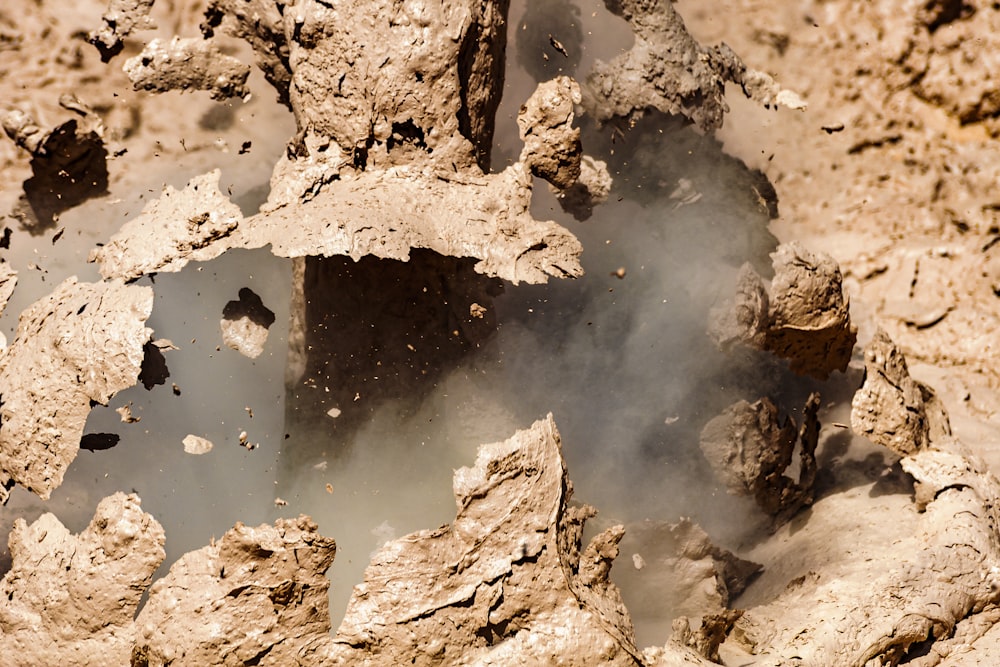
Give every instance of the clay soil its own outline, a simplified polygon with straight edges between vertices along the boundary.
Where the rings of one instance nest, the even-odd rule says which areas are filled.
[[[859,335],[852,370],[860,378],[861,348],[881,326],[899,346],[914,377],[934,387],[948,411],[955,436],[995,471],[1000,470],[1000,199],[1000,85],[994,76],[1000,63],[1000,7],[983,2],[720,0],[710,3],[683,0],[676,5],[692,34],[703,44],[727,43],[752,67],[766,72],[809,103],[806,111],[764,109],[745,99],[732,84],[726,96],[732,109],[718,135],[729,153],[766,174],[777,191],[779,213],[770,228],[782,243],[794,240],[832,255],[841,265]],[[235,156],[244,140],[251,151],[274,152],[288,135],[289,120],[262,79],[257,87],[267,99],[256,97],[228,112],[203,94],[134,94],[116,59],[109,67],[78,34],[94,28],[106,5],[95,0],[67,3],[15,0],[0,6],[0,105],[28,109],[47,128],[73,116],[57,103],[60,95],[73,92],[105,121],[109,151],[121,151],[108,162],[109,191],[128,191],[150,173],[183,158],[197,173]],[[791,521],[773,539],[740,556],[772,564],[738,604],[750,608],[820,567],[835,568],[840,554],[855,547],[825,541],[831,533],[873,540],[857,547],[869,558],[895,562],[902,537],[912,540],[915,518],[907,495],[881,495],[860,483],[827,512],[822,498],[811,511],[815,521]],[[30,156],[7,140],[0,142],[0,210],[3,226],[53,238],[63,223],[16,215],[23,182],[31,176]],[[157,4],[158,31],[149,35],[198,34],[200,2],[176,0]],[[1000,651],[1000,625],[945,662],[949,665],[993,664]],[[897,534],[886,535],[862,517],[871,510],[898,514]],[[34,276],[31,252],[13,245],[6,259],[23,274]],[[95,222],[92,232],[106,239],[122,221]],[[862,585],[868,571],[844,569],[838,576]],[[228,48],[251,63],[246,46],[232,40]],[[139,44],[128,42],[122,58],[138,54]],[[76,242],[77,229],[66,229],[63,244]],[[772,563],[798,544],[796,558]],[[265,181],[270,158],[261,157],[259,170]],[[736,652],[733,665],[746,658]],[[803,611],[814,602],[803,598]]]

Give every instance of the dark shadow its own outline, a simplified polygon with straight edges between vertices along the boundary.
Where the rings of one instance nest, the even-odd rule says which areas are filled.
[[[112,448],[118,444],[120,440],[120,435],[109,433],[89,433],[82,436],[80,443],[80,448],[92,452],[107,450]]]
[[[144,352],[144,357],[142,362],[138,379],[142,383],[146,390],[151,390],[154,386],[164,384],[170,374],[166,364],[166,360],[160,348],[151,341],[145,344],[143,348]]]
[[[238,293],[239,300],[233,300],[226,303],[223,310],[223,318],[232,321],[245,317],[255,324],[267,329],[275,322],[275,314],[264,305],[260,297],[248,287],[242,287]]]
[[[309,257],[303,261],[293,281],[292,321],[289,334],[290,352],[286,407],[286,470],[295,470],[295,463],[324,450],[335,456],[350,442],[352,433],[388,400],[399,401],[401,412],[417,405],[435,386],[437,379],[490,337],[497,328],[492,299],[503,290],[500,281],[474,272],[475,260],[446,257],[427,250],[413,250],[409,262],[365,257],[356,262],[348,257]]]
[[[40,235],[55,227],[58,214],[76,206],[91,198],[106,195],[108,190],[107,152],[102,140],[95,131],[79,131],[76,118],[59,125],[51,132],[31,159],[32,176],[23,183],[24,194],[12,215],[21,221],[21,226],[33,236]]]

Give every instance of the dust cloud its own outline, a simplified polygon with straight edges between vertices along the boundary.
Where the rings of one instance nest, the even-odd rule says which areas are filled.
[[[313,434],[288,443],[296,455],[282,461],[279,494],[296,511],[308,511],[324,534],[337,536],[338,557],[331,569],[331,613],[335,626],[373,551],[389,539],[452,520],[455,511],[449,482],[453,470],[467,463],[480,443],[499,441],[552,411],[563,435],[564,455],[574,478],[575,499],[601,508],[593,530],[612,523],[692,517],[722,546],[734,548],[758,538],[766,529],[766,518],[748,499],[731,496],[713,475],[697,446],[701,427],[733,401],[771,395],[781,406],[802,406],[810,391],[839,383],[837,376],[825,384],[794,377],[785,363],[751,350],[720,353],[706,333],[709,310],[732,295],[740,265],[749,261],[764,277],[772,274],[770,254],[778,244],[766,227],[778,204],[767,178],[724,153],[720,143],[676,122],[648,116],[633,127],[596,127],[582,117],[584,153],[608,162],[615,184],[611,198],[583,223],[573,219],[542,184],[536,184],[532,214],[564,226],[582,241],[584,277],[538,285],[506,286],[489,307],[498,324],[494,335],[408,396],[379,403],[358,428],[346,428],[321,410],[323,424],[287,429]],[[513,91],[533,89],[535,76],[559,74],[563,56],[551,50],[550,33],[566,49],[579,48],[606,59],[630,45],[628,26],[595,3],[581,3],[581,11],[546,13],[513,6],[505,96],[498,113],[494,171],[503,168],[504,156],[517,156],[521,145],[513,120],[522,97]],[[568,17],[583,26],[559,24]],[[625,599],[641,592],[624,588]],[[368,400],[360,386],[356,399]]]

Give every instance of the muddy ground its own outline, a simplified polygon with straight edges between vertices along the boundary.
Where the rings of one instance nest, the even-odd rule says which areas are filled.
[[[509,30],[508,57],[532,75],[508,78],[494,141],[491,116],[498,103],[477,77],[497,67],[488,48],[449,57],[445,34],[471,18],[410,9],[392,28],[324,32],[322,3],[158,2],[148,13],[155,25],[114,16],[101,36],[86,41],[111,9],[141,17],[151,3],[8,3],[0,9],[0,109],[11,141],[0,142],[3,268],[19,272],[2,325],[9,347],[1,367],[4,530],[14,527],[3,571],[8,603],[0,613],[5,655],[22,655],[18,664],[512,664],[525,657],[562,664],[992,665],[1000,652],[1000,536],[995,532],[1000,470],[1000,89],[991,76],[1000,53],[1000,8],[985,2],[731,2],[607,3],[629,19],[647,50],[600,70],[634,42],[629,25],[596,3],[483,3],[476,36]],[[416,392],[477,353],[506,312],[492,300],[517,284],[564,280],[571,287],[582,271],[579,252],[603,234],[569,224],[547,188],[572,201],[578,178],[591,187],[571,215],[584,218],[603,205],[668,208],[681,224],[693,205],[746,223],[741,229],[722,221],[707,244],[734,258],[722,273],[725,285],[687,293],[705,312],[725,310],[738,282],[744,315],[729,319],[723,341],[737,368],[728,382],[711,376],[688,389],[706,395],[677,402],[699,417],[682,434],[726,467],[706,492],[747,496],[750,531],[706,523],[709,532],[669,514],[628,515],[619,508],[584,532],[594,508],[573,502],[574,460],[568,440],[587,437],[559,417],[517,421],[518,435],[482,427],[483,441],[511,439],[459,454],[453,486],[457,511],[396,542],[388,526],[375,548],[349,554],[368,567],[347,604],[343,625],[326,608],[335,535],[296,515],[313,511],[290,495],[300,477],[286,469],[265,492],[267,509],[171,553],[170,535],[125,484],[95,496],[93,482],[71,478],[77,442],[97,455],[118,437],[92,432],[80,441],[88,411],[128,385],[193,390],[156,374],[156,359],[170,360],[174,343],[146,326],[157,273],[204,268],[264,246],[295,265],[267,287],[231,284],[218,310],[226,337],[210,343],[256,357],[278,354],[287,389],[268,393],[299,397],[270,436],[248,425],[253,401],[221,388],[249,414],[229,436],[187,429],[198,452],[354,433],[373,421],[379,409],[359,399],[391,367],[399,383],[379,389],[381,402]],[[416,79],[424,106],[334,69],[340,51],[401,78],[406,67],[369,55],[423,27],[431,45]],[[828,290],[806,326],[781,313],[797,286],[809,283],[789,270],[824,277],[802,301]],[[322,285],[366,284],[377,296],[321,305]],[[738,174],[739,203],[716,202],[705,187],[716,174]],[[675,57],[697,82],[714,82],[689,98],[674,93],[691,83],[657,67]],[[608,204],[584,150],[608,159],[613,183]],[[740,465],[714,448],[736,431],[753,454]],[[636,267],[601,266],[608,293],[636,277]],[[310,103],[308,91],[345,85],[336,111]],[[336,460],[290,449],[285,456],[324,472]],[[397,350],[364,360],[363,324],[375,330],[370,345]],[[715,166],[690,165],[680,153],[708,148]],[[642,96],[618,88],[629,72],[642,72]],[[385,110],[385,128],[360,122],[368,107]],[[158,62],[187,62],[175,79],[155,71]],[[343,236],[323,237],[325,220],[347,220]],[[23,499],[32,491],[43,500],[66,478],[70,492],[45,502]],[[341,338],[309,338],[308,317]],[[456,70],[467,85],[459,101],[447,91]],[[298,33],[268,30],[303,13]],[[534,80],[572,74],[533,96]],[[379,330],[378,322],[414,321],[405,332]],[[676,148],[641,151],[666,132]],[[430,292],[394,286],[413,279],[434,285]],[[212,48],[171,37],[200,38],[214,29]]]

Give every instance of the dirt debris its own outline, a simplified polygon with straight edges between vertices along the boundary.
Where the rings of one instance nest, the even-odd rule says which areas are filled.
[[[922,449],[902,459],[903,468],[915,478],[919,489],[918,505],[911,510],[916,529],[897,536],[887,550],[863,546],[842,559],[824,563],[819,571],[792,581],[774,600],[748,610],[738,623],[730,641],[752,651],[756,665],[842,666],[872,664],[897,664],[921,657],[927,646],[952,636],[958,624],[968,616],[997,603],[1000,589],[1000,540],[992,528],[999,518],[1000,484],[977,457],[969,455],[961,444],[946,438],[935,442],[936,449]],[[904,513],[884,513],[875,520],[880,523],[910,521]],[[786,548],[791,551],[802,546],[792,539]],[[818,539],[818,535],[807,535],[803,539]],[[794,550],[784,555],[794,559]]]
[[[215,43],[197,38],[183,38],[175,37],[168,43],[161,39],[153,39],[145,48],[141,54],[127,60],[124,69],[135,90],[162,92],[174,90],[204,90],[210,92],[212,99],[222,100],[234,97],[244,98],[250,94],[246,83],[250,73],[250,67],[231,56],[225,55]]]
[[[768,330],[770,323],[770,298],[764,280],[748,263],[744,263],[738,273],[735,295],[732,300],[711,311],[708,332],[718,345],[725,350],[738,343],[758,349],[766,349]]]
[[[735,624],[743,614],[743,610],[731,610],[727,609],[717,613],[707,614],[702,618],[697,629],[692,629],[690,621],[687,617],[680,617],[674,621],[671,636],[671,641],[692,648],[698,653],[714,663],[722,664],[719,649],[720,645],[725,641]]]
[[[183,438],[182,442],[185,452],[189,454],[198,455],[206,454],[212,450],[214,445],[210,440],[192,434],[188,434]]]
[[[572,215],[576,220],[581,221],[588,219],[592,215],[594,207],[606,202],[609,196],[613,182],[612,178],[608,170],[607,163],[584,154],[580,161],[580,173],[575,183],[566,189],[558,190],[553,186],[549,189],[554,191],[562,209]]]
[[[6,488],[15,481],[45,499],[60,485],[66,469],[75,458],[91,404],[106,405],[114,394],[137,383],[145,347],[153,332],[142,325],[151,313],[153,296],[151,288],[126,285],[120,281],[84,284],[70,277],[48,295],[21,314],[16,338],[0,359],[0,386],[4,387],[0,434],[0,474],[7,477]]]
[[[102,16],[103,26],[90,32],[86,39],[97,48],[101,55],[101,61],[107,63],[124,49],[124,39],[135,30],[148,30],[156,28],[156,23],[149,15],[155,0],[109,0],[107,11]]]
[[[933,397],[925,402],[921,386],[909,378],[904,358],[881,330],[866,351],[867,379],[855,397],[854,405],[883,409],[886,420],[869,428],[874,440],[902,456],[900,463],[916,484],[912,507],[893,514],[884,512],[874,523],[915,521],[915,525],[890,541],[886,554],[883,547],[859,546],[844,552],[847,557],[825,563],[819,570],[793,579],[775,599],[750,609],[738,622],[733,642],[755,653],[755,665],[786,665],[937,664],[938,659],[924,658],[933,645],[944,639],[943,652],[963,619],[997,605],[1000,595],[1000,539],[993,527],[1000,518],[1000,482],[968,448],[949,433],[947,415]],[[785,536],[778,550],[795,550]],[[910,411],[919,418],[910,422],[901,415]],[[827,504],[843,502],[832,496]],[[825,516],[826,507],[813,511]]]
[[[579,241],[556,223],[535,220],[530,213],[531,166],[519,161],[497,174],[487,173],[495,112],[502,88],[505,5],[465,1],[467,12],[426,5],[415,16],[408,5],[396,19],[375,28],[369,20],[373,7],[344,8],[340,15],[317,3],[279,16],[265,7],[245,8],[226,19],[227,2],[213,3],[202,29],[211,34],[217,26],[246,38],[270,66],[282,63],[267,56],[287,50],[289,100],[300,130],[274,171],[270,196],[261,213],[244,221],[237,238],[213,244],[220,252],[229,247],[257,248],[271,243],[273,253],[286,257],[344,254],[356,260],[366,254],[406,261],[412,248],[427,248],[444,255],[479,258],[478,272],[512,281],[543,282],[549,277],[580,276]],[[569,143],[545,159],[557,162],[543,166],[543,153],[528,148],[524,157],[568,187],[578,174],[578,132],[571,127],[576,86],[565,77],[555,84],[562,93],[536,96],[537,104],[529,105],[542,123],[562,114],[558,128],[535,129],[522,125],[524,135],[561,133]],[[134,249],[135,262],[152,249]],[[152,89],[170,88],[169,78]],[[434,32],[417,26],[436,24]]]
[[[741,59],[726,44],[705,48],[689,34],[680,15],[670,0],[625,0],[617,1],[605,0],[607,8],[630,23],[635,33],[635,45],[609,63],[597,62],[588,77],[583,106],[602,123],[614,118],[636,119],[651,109],[670,115],[685,118],[707,133],[722,127],[724,115],[729,109],[723,94],[726,81],[739,84],[746,95],[766,106],[781,105],[803,110],[806,104],[794,93],[780,88],[770,76],[747,68]]]
[[[168,574],[150,588],[148,601],[136,619],[136,642],[132,654],[132,664],[153,665],[177,664],[208,665],[235,664],[283,665],[308,663],[321,664],[316,651],[329,643],[330,622],[325,572],[333,562],[336,549],[334,541],[318,534],[316,525],[306,516],[277,520],[274,525],[251,527],[238,523],[216,543],[185,555],[172,565]]]
[[[52,513],[45,513],[29,526],[23,519],[16,519],[9,541],[13,564],[0,583],[0,647],[6,664],[16,667],[49,664],[128,665],[136,633],[133,622],[143,591],[149,586],[154,572],[165,557],[163,528],[154,518],[141,510],[138,496],[117,493],[100,501],[91,523],[78,535],[72,535]]]
[[[759,506],[779,524],[813,501],[817,466],[815,454],[819,427],[817,417],[820,401],[819,394],[813,392],[804,407],[801,428],[789,416],[783,421],[779,419],[778,409],[770,399],[764,398],[752,403],[739,401],[708,422],[701,432],[700,443],[702,451],[718,477],[725,482],[730,493],[753,496]],[[799,480],[794,481],[783,473],[791,465],[797,439],[800,445]]]
[[[548,181],[559,190],[564,190],[574,185],[580,176],[582,147],[579,128],[574,127],[574,106],[581,102],[580,86],[571,77],[561,76],[540,84],[518,112],[517,121],[520,136],[524,144],[519,160],[528,167],[533,174]]]
[[[130,402],[116,409],[116,411],[119,415],[122,422],[125,423],[136,423],[141,421],[141,417],[134,416],[132,412],[132,403]]]
[[[843,291],[843,281],[839,266],[834,259],[825,253],[810,252],[798,242],[782,243],[772,256],[775,275],[771,283],[771,296],[769,304],[769,326],[766,347],[779,356],[790,360],[790,366],[793,371],[823,379],[835,370],[844,371],[850,361],[856,338],[857,327],[850,323],[849,302]]]
[[[108,450],[118,445],[120,441],[120,436],[113,433],[87,433],[82,436],[78,448],[93,452]]]
[[[865,350],[865,383],[852,400],[851,424],[854,431],[875,443],[886,447],[901,456],[911,455],[929,446],[930,440],[950,435],[951,431],[948,418],[941,403],[931,388],[910,376],[905,358],[883,329],[878,330]]]
[[[275,314],[264,305],[260,297],[249,288],[244,287],[239,290],[239,300],[228,301],[223,310],[223,316],[220,322],[224,342],[229,347],[250,358],[257,358],[262,352],[267,340],[269,327],[275,322]]]
[[[849,298],[844,294],[842,274],[836,262],[828,254],[811,252],[795,241],[780,245],[771,255],[775,274],[768,291],[763,279],[748,263],[742,267],[737,278],[736,296],[711,312],[709,334],[723,350],[737,343],[768,351],[790,360],[790,369],[797,373],[824,379],[834,370],[845,371],[851,359],[858,329],[850,321]]]
[[[261,247],[269,243],[274,254],[285,257],[345,255],[355,260],[365,255],[407,261],[413,248],[425,248],[446,256],[476,258],[476,272],[514,282],[541,283],[552,277],[575,277],[583,274],[578,257],[583,248],[572,234],[554,222],[536,220],[530,213],[532,176],[526,167],[519,162],[496,174],[466,177],[444,173],[420,173],[404,169],[363,172],[353,179],[336,181],[301,205],[283,206],[245,220],[244,247]]]
[[[150,273],[179,271],[190,261],[205,261],[215,258],[227,249],[226,245],[215,242],[231,235],[244,219],[240,209],[219,191],[220,170],[214,170],[190,180],[184,189],[179,191],[168,185],[159,198],[147,204],[140,215],[125,224],[106,244],[91,251],[89,261],[99,263],[102,277],[133,280]]]
[[[173,345],[169,346],[160,345],[160,341],[149,341],[143,347],[143,358],[138,379],[148,392],[156,386],[165,384],[170,374],[163,351],[171,349]]]

